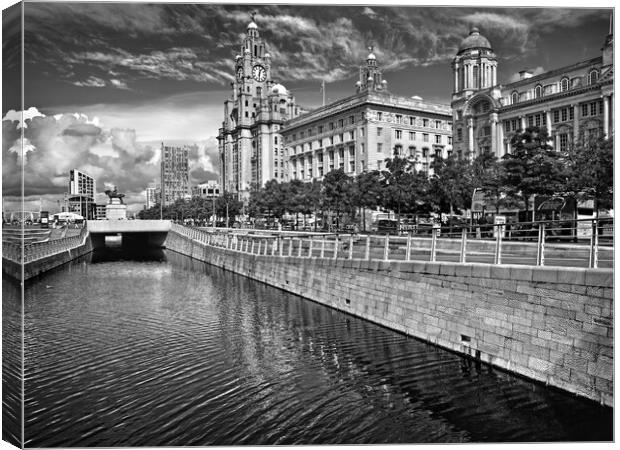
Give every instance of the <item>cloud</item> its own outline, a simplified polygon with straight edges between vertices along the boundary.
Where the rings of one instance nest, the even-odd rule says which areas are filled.
[[[5,115],[1,121],[8,121],[12,122],[17,121],[16,128],[27,128],[29,124],[25,121],[29,121],[36,117],[45,117],[45,115],[38,111],[37,107],[31,107],[24,111],[9,110]]]
[[[120,80],[116,79],[110,79],[110,83],[115,87],[121,89],[129,89],[126,83]]]
[[[105,87],[106,85],[105,81],[102,79],[94,76],[90,76],[89,78],[83,81],[77,81],[73,83],[74,85],[82,87]]]

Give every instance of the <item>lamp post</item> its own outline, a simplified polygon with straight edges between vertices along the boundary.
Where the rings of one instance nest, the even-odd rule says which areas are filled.
[[[474,190],[472,194],[472,198],[470,212],[470,223],[472,227],[473,225],[473,214],[474,198],[476,193],[479,188],[474,188]]]

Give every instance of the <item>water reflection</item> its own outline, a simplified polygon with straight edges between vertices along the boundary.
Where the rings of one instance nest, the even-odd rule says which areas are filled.
[[[51,273],[31,283],[26,290],[26,442],[28,446],[90,446],[375,443],[526,441],[612,439],[611,410],[483,366],[477,366],[458,356],[362,320],[171,252],[138,255],[108,248],[103,254],[94,254],[90,263],[82,262]]]

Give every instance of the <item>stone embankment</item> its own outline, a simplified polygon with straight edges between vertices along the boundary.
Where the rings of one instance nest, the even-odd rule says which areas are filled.
[[[268,284],[328,306],[341,310],[493,365],[611,406],[613,402],[613,270],[598,269],[516,266],[469,263],[371,260],[326,257],[309,257],[290,251],[281,255],[277,241],[272,241],[269,248],[260,242],[237,241],[221,235],[206,236],[196,231],[173,227],[164,244],[168,249]]]

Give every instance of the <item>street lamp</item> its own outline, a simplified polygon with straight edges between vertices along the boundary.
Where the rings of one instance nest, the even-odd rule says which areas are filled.
[[[473,226],[473,210],[475,194],[481,188],[474,188],[474,190],[472,194],[471,206],[470,211],[470,225]]]

